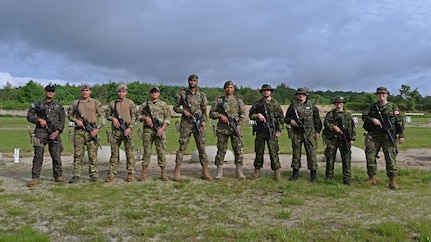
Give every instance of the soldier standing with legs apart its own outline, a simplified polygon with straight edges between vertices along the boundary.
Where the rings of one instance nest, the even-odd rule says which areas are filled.
[[[375,93],[377,97],[378,101],[370,105],[362,114],[362,119],[364,122],[363,127],[368,133],[366,134],[365,141],[366,149],[365,149],[367,164],[367,171],[369,178],[366,183],[377,185],[376,177],[377,167],[376,158],[380,149],[383,148],[386,165],[386,171],[389,178],[389,189],[397,189],[396,178],[397,174],[396,159],[398,151],[397,144],[397,134],[398,136],[398,141],[400,144],[404,142],[404,122],[400,110],[395,103],[388,101],[387,99],[390,94],[386,87],[378,87]]]
[[[343,175],[343,183],[347,185],[351,185],[351,147],[353,144],[356,136],[355,125],[351,113],[344,109],[345,99],[340,96],[335,97],[333,102],[335,106],[331,111],[327,113],[325,117],[323,134],[325,142],[327,146],[325,150],[326,164],[326,175],[325,180],[331,180],[334,175],[334,164],[338,148],[341,154]]]
[[[319,115],[319,111],[315,104],[307,99],[308,93],[308,89],[304,87],[302,88],[298,88],[296,92],[296,101],[292,101],[291,105],[289,106],[283,121],[291,127],[288,129],[289,137],[291,140],[293,153],[291,166],[293,170],[293,173],[289,179],[291,181],[296,181],[299,177],[299,170],[301,167],[301,158],[302,144],[304,144],[307,158],[307,165],[310,172],[311,182],[317,182],[317,162],[316,153],[318,144],[316,139],[319,139],[322,128],[322,122]]]
[[[126,181],[129,182],[135,181],[135,156],[134,143],[132,135],[132,127],[135,123],[136,119],[136,106],[133,101],[127,98],[128,90],[127,85],[123,84],[119,84],[117,88],[117,99],[113,100],[108,106],[108,109],[106,114],[107,120],[112,121],[112,130],[111,149],[111,155],[109,163],[110,165],[107,178],[106,178],[105,182],[110,182],[114,181],[117,174],[120,161],[120,146],[124,140],[124,144],[127,161],[126,166],[128,174]]]
[[[219,97],[212,104],[209,115],[213,119],[219,119],[216,131],[217,139],[217,154],[215,158],[215,164],[217,167],[217,179],[222,179],[223,175],[223,165],[224,159],[227,149],[227,144],[230,137],[233,151],[235,156],[236,174],[238,178],[243,179],[247,178],[242,174],[243,156],[243,144],[241,138],[241,134],[240,130],[245,120],[245,106],[243,100],[234,96],[235,87],[231,80],[225,82],[224,86],[225,96]]]
[[[142,174],[139,179],[139,181],[145,181],[147,178],[147,170],[150,163],[152,147],[152,144],[155,143],[157,153],[158,163],[161,169],[161,178],[163,181],[167,181],[168,177],[166,173],[166,161],[165,150],[166,144],[165,129],[170,123],[171,113],[167,104],[163,101],[159,100],[160,94],[160,89],[156,86],[150,87],[149,95],[149,99],[141,105],[138,116],[139,121],[144,122],[143,127],[143,135],[144,151],[142,159]]]
[[[183,160],[184,152],[190,140],[190,136],[193,134],[199,154],[200,163],[202,166],[202,173],[201,178],[209,181],[213,180],[208,171],[208,161],[205,146],[206,140],[204,130],[208,116],[206,112],[206,109],[208,101],[205,93],[197,88],[198,82],[198,75],[193,74],[188,77],[188,88],[184,88],[175,96],[174,111],[181,114],[180,129],[179,148],[176,153],[176,164],[174,176],[174,181],[179,181],[181,177],[180,168]]]
[[[36,125],[32,139],[32,144],[34,148],[34,157],[32,163],[32,180],[27,185],[28,187],[32,187],[38,184],[39,179],[43,162],[43,157],[45,147],[48,143],[48,147],[52,161],[53,176],[56,182],[64,182],[64,178],[62,176],[62,168],[61,155],[63,148],[60,135],[64,131],[65,111],[62,105],[58,102],[53,100],[55,95],[55,85],[50,84],[45,87],[45,99],[41,101],[32,104],[27,113],[27,120]]]
[[[81,87],[81,99],[75,100],[71,106],[69,116],[69,120],[75,123],[74,136],[74,165],[73,176],[69,183],[74,183],[79,181],[82,172],[82,168],[85,146],[87,146],[87,149],[89,161],[89,170],[90,180],[94,182],[97,181],[98,177],[97,150],[99,146],[99,141],[97,136],[100,128],[102,115],[102,108],[101,103],[97,100],[90,97],[92,92],[90,84],[83,84]]]
[[[256,136],[255,141],[255,152],[256,154],[254,162],[255,171],[252,177],[254,179],[261,177],[260,169],[263,167],[265,143],[267,143],[271,162],[271,168],[274,172],[274,176],[275,180],[281,180],[281,173],[280,169],[281,167],[278,154],[279,150],[278,139],[281,135],[281,132],[283,128],[283,112],[279,103],[279,102],[271,97],[273,90],[269,84],[263,84],[260,93],[262,94],[262,98],[254,103],[253,104],[249,112],[249,117],[251,120],[255,120],[256,123],[253,127],[253,132]]]

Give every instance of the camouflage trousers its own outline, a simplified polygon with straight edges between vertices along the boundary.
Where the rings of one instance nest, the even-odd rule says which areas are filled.
[[[87,147],[88,158],[89,162],[89,173],[90,177],[98,177],[98,166],[97,153],[98,145],[93,141],[95,140],[91,140],[90,141],[91,137],[90,133],[83,129],[75,128],[74,133],[74,165],[73,176],[81,176],[82,172],[82,168],[83,160],[84,156],[85,146]]]
[[[301,134],[297,134],[292,132],[291,137],[291,144],[293,153],[292,156],[292,162],[291,167],[294,169],[300,169],[301,167],[301,159],[302,147],[303,143]],[[307,140],[308,138],[310,145],[311,143],[311,147],[309,147],[309,152],[306,154],[307,158],[307,166],[309,170],[316,170],[318,169],[316,153],[318,146],[317,140],[314,137],[314,131],[313,133],[311,129],[307,131]]]
[[[268,132],[264,130],[263,130],[256,132],[255,145],[255,153],[254,167],[257,169],[263,168],[264,158],[265,143],[267,143],[268,148],[270,157],[271,165],[271,169],[274,170],[281,168],[281,167],[278,154],[279,150],[278,139],[274,137],[274,138],[270,139],[268,136]]]
[[[45,148],[45,144],[48,144],[48,148],[52,161],[53,177],[55,179],[62,176],[62,168],[61,155],[63,148],[60,135],[54,140],[50,141],[47,135],[42,137],[37,137],[33,147],[34,147],[34,157],[32,163],[32,179],[39,179],[43,162],[44,152]]]
[[[229,138],[230,138],[232,147],[234,154],[235,158],[235,162],[233,162],[237,165],[243,165],[243,147],[239,139],[231,134],[225,134],[217,131],[216,136],[217,134],[217,153],[215,159],[215,165],[223,165],[224,160],[226,152],[227,152],[227,146]]]
[[[325,153],[326,161],[326,176],[329,177],[333,177],[334,175],[334,164],[336,156],[337,150],[338,148],[340,151],[342,162],[343,177],[346,181],[346,179],[351,179],[351,152],[350,150],[348,151],[343,140],[342,140],[336,136],[335,137],[327,138],[325,140],[326,146],[327,146],[324,153]]]
[[[372,134],[368,133],[365,138],[365,147],[366,145],[365,151],[367,163],[367,171],[368,175],[375,175],[377,171],[377,164],[376,159],[377,155],[382,147],[386,164],[386,171],[388,176],[397,174],[396,160],[397,154],[395,149],[392,144],[390,139],[386,136],[372,136]]]
[[[187,147],[190,140],[191,135],[193,135],[199,154],[199,156],[200,164],[203,166],[208,164],[207,153],[206,155],[205,144],[206,140],[205,133],[201,133],[201,135],[194,129],[194,125],[192,124],[187,120],[182,120],[180,124],[180,129],[179,148],[176,153],[176,165],[181,165],[182,161],[183,161],[184,153]]]
[[[150,128],[145,127],[143,130],[143,149],[142,164],[143,166],[147,166],[150,164],[152,148],[152,144],[154,143],[156,149],[158,161],[158,165],[161,167],[166,166],[166,159],[165,152],[166,142],[166,138],[164,134],[161,139],[156,135],[156,131]]]
[[[126,168],[129,174],[135,174],[135,156],[136,156],[134,148],[134,143],[133,138],[131,133],[130,136],[130,141],[127,141],[126,136],[124,136],[124,132],[118,129],[113,129],[112,133],[111,142],[111,154],[109,164],[110,164],[109,168],[108,175],[113,175],[114,177],[117,175],[118,169],[120,162],[120,147],[122,142],[124,142],[125,151],[127,160],[126,163]]]

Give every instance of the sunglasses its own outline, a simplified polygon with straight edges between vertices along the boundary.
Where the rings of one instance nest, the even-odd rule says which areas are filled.
[[[159,91],[155,89],[154,89],[149,92],[151,93],[158,93]]]

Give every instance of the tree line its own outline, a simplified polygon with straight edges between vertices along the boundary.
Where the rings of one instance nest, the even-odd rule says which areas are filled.
[[[14,87],[8,82],[0,91],[0,108],[5,109],[27,109],[34,102],[44,98],[44,86],[31,80],[23,86]],[[339,96],[343,96],[347,101],[346,108],[355,111],[360,111],[364,109],[371,103],[376,101],[376,97],[374,93],[343,91],[331,91],[309,91],[309,99],[319,105],[327,105],[331,104],[334,97]],[[390,95],[388,100],[396,103],[403,112],[408,111],[429,112],[431,109],[431,96],[422,97],[416,88],[412,89],[409,85],[402,84],[398,95]],[[92,86],[92,97],[99,100],[104,105],[116,98],[117,94],[116,90],[118,83],[112,81],[102,84],[96,84]],[[70,105],[74,100],[81,98],[80,86],[67,84],[62,86],[56,86],[56,94],[55,99],[65,106]],[[132,100],[137,104],[141,104],[147,100],[148,96],[148,91],[153,84],[136,82],[127,82],[128,90],[128,98]],[[286,83],[282,83],[274,87],[273,97],[283,105],[288,105],[295,96],[296,89],[289,87]],[[246,105],[250,105],[260,97],[259,90],[248,87],[236,86],[235,94],[243,99]],[[161,93],[161,99],[171,105],[174,103],[174,96],[185,86],[158,85]],[[224,95],[224,91],[222,87],[200,87],[206,94],[210,103],[220,96]]]

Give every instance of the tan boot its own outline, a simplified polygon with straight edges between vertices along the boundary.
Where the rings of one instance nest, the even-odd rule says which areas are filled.
[[[138,180],[139,181],[145,181],[148,177],[147,173],[148,167],[148,165],[143,165],[142,173]]]
[[[242,170],[242,165],[236,165],[236,174],[239,179],[246,179],[245,175],[243,175]]]
[[[135,181],[135,176],[132,174],[128,174],[128,176],[126,180],[127,182],[131,182]]]
[[[376,185],[377,183],[376,179],[376,175],[370,175],[368,180],[366,182],[367,184]]]
[[[281,180],[281,169],[280,168],[275,170],[274,171],[274,179],[277,181]]]
[[[162,166],[161,169],[161,180],[166,181],[168,180],[168,177],[166,173],[166,166]]]
[[[398,188],[398,186],[396,182],[396,176],[395,174],[391,174],[389,177],[390,180],[389,185],[388,187],[393,190],[399,189]]]
[[[259,168],[255,168],[254,174],[253,174],[252,178],[255,179],[259,178],[261,176],[260,169]]]
[[[202,168],[202,173],[201,178],[205,180],[211,181],[212,179],[212,178],[209,173],[208,171],[208,167],[207,165],[203,165]]]
[[[27,186],[30,187],[36,186],[38,183],[38,179],[33,179],[29,182],[28,182]]]
[[[216,179],[217,179],[219,180],[223,178],[223,166],[221,165],[217,165],[217,174]]]
[[[181,165],[176,165],[175,168],[174,177],[174,181],[179,181],[181,178],[180,169]]]

